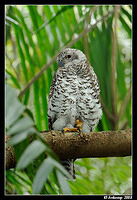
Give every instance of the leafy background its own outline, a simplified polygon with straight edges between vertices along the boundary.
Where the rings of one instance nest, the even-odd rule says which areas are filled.
[[[5,173],[6,182],[5,187],[6,194],[95,194],[116,194],[131,193],[132,184],[131,157],[111,158],[90,158],[78,159],[75,161],[76,175],[76,181],[68,181],[64,178],[64,174],[68,176],[66,171],[62,168],[57,157],[39,135],[39,131],[48,129],[47,116],[47,102],[50,85],[55,71],[57,70],[57,64],[54,56],[58,53],[67,45],[72,44],[70,47],[82,50],[86,55],[94,69],[99,79],[101,91],[101,98],[103,110],[103,117],[95,131],[110,130],[132,128],[131,94],[132,86],[132,59],[132,6],[128,5],[121,5],[118,9],[117,26],[115,27],[115,11],[117,6],[113,5],[74,5],[70,6],[58,5],[5,5],[5,58],[6,64],[5,68],[6,114],[6,123],[5,125],[8,136],[13,136],[8,145],[14,145],[17,158],[17,167],[14,169],[8,169]],[[115,62],[116,60],[116,70],[115,75],[111,74],[112,68],[112,61],[114,45],[114,39],[113,34],[116,27],[117,32],[116,51]],[[47,69],[36,79],[36,76],[50,61],[51,63]],[[81,33],[95,23],[93,28],[81,37]],[[112,87],[113,83],[117,89],[113,95]],[[34,141],[30,143],[29,138],[30,135],[34,137]],[[114,112],[112,102],[117,103]],[[47,155],[47,159],[44,158],[44,151]],[[112,75],[115,79],[112,83]],[[32,84],[29,86],[30,80]]]

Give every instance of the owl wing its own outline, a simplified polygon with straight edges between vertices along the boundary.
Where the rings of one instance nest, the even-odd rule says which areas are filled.
[[[48,104],[47,113],[48,113],[49,108],[49,104],[51,103],[49,103],[53,95],[55,87],[56,79],[57,70],[54,74],[51,84],[49,94],[48,100]],[[48,125],[50,130],[52,130],[52,127],[53,123],[50,116],[48,114]]]

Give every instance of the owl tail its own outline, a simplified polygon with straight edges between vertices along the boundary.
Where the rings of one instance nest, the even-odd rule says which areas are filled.
[[[69,173],[71,176],[73,181],[74,180],[76,179],[74,165],[74,159],[68,159],[66,160],[61,160],[61,163]]]

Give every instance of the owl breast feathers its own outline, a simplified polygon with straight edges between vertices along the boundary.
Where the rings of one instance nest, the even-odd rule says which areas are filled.
[[[102,111],[99,97],[100,91],[98,79],[96,75],[83,52],[77,49],[66,48],[59,54],[57,59],[58,63],[58,68],[53,78],[50,89],[48,103],[48,115],[49,129],[54,130],[58,130],[62,131],[64,127],[68,127],[70,129],[75,127],[76,120],[80,120],[82,123],[82,132],[88,132],[93,131],[95,127],[98,123],[102,115]]]

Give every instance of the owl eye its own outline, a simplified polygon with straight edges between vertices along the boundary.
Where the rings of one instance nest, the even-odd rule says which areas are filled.
[[[66,57],[67,59],[71,58],[71,55],[67,55]]]

